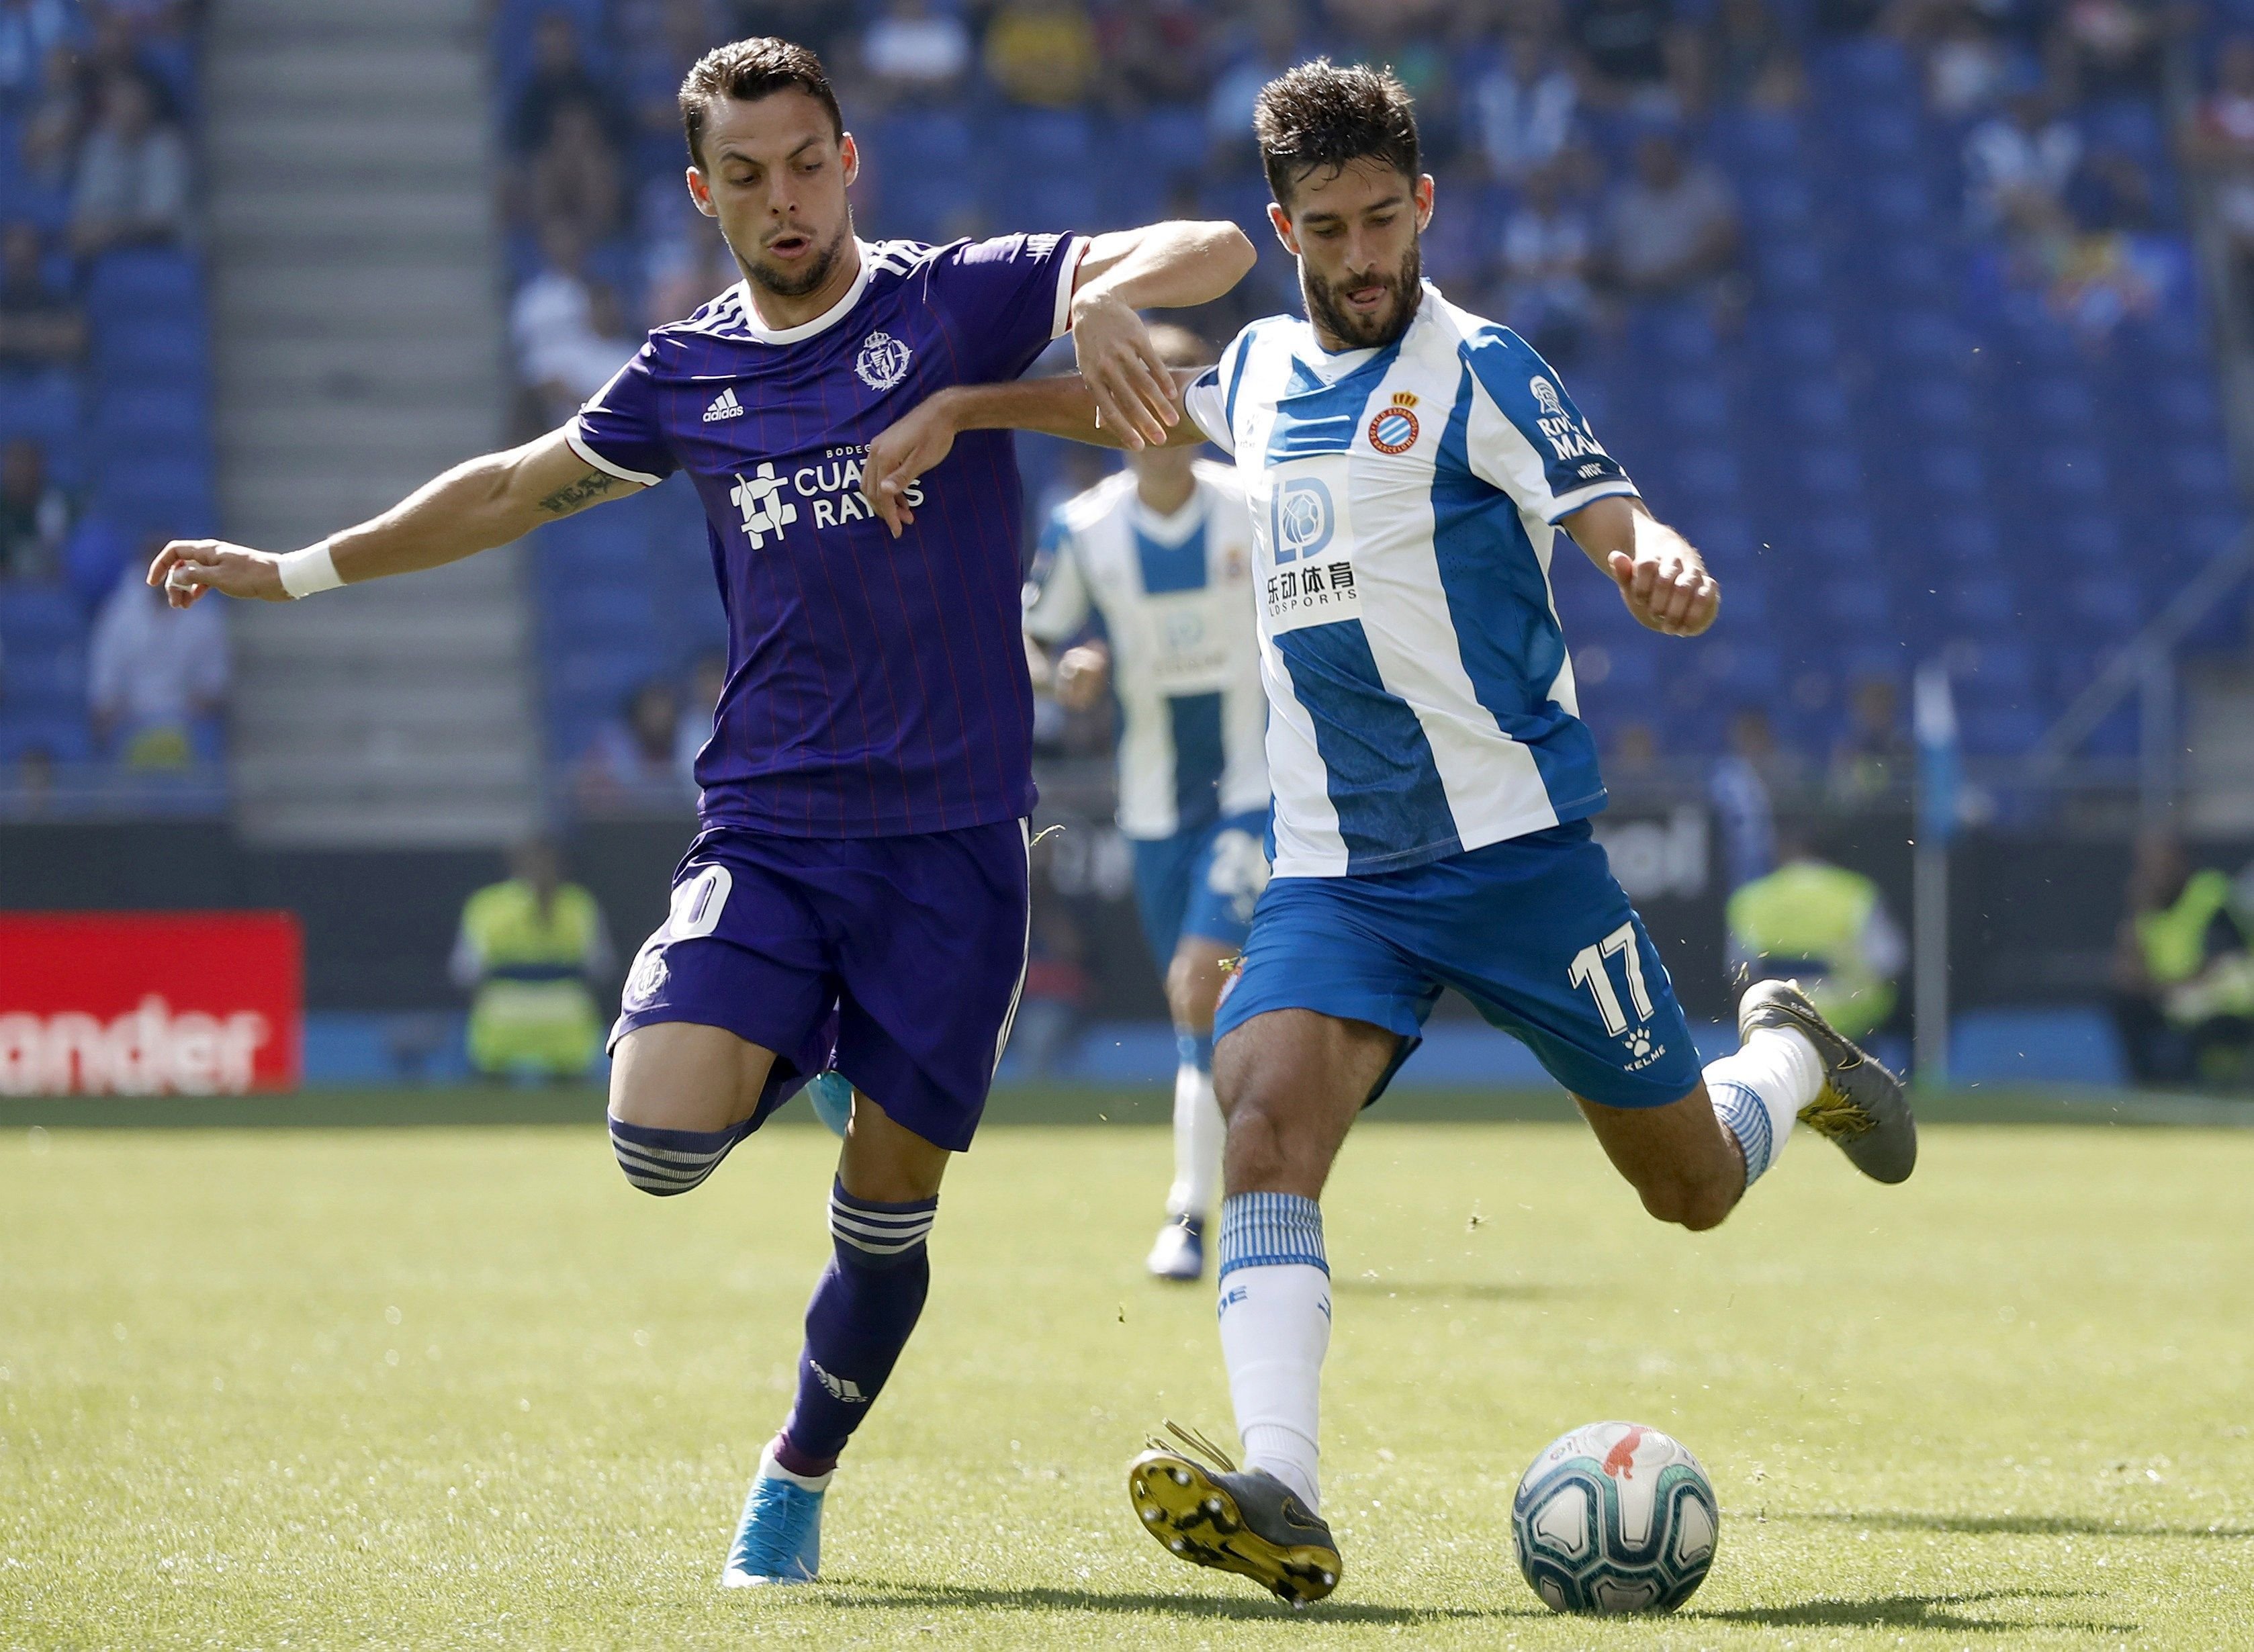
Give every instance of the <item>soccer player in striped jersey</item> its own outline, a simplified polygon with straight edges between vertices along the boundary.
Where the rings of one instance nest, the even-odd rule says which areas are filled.
[[[1272,192],[1271,225],[1298,262],[1307,316],[1255,322],[1186,392],[1195,424],[1236,458],[1254,521],[1276,856],[1239,970],[1218,1009],[1215,1083],[1228,1126],[1219,1245],[1220,1329],[1246,1466],[1196,1449],[1152,1449],[1129,1469],[1138,1519],[1180,1558],[1242,1572],[1296,1603],[1328,1594],[1341,1574],[1337,1545],[1318,1511],[1318,1392],[1333,1314],[1319,1197],[1345,1133],[1413,1051],[1439,991],[1451,985],[1529,1046],[1570,1094],[1650,1214],[1698,1230],[1721,1222],[1802,1122],[1837,1142],[1866,1175],[1899,1182],[1914,1167],[1915,1130],[1899,1082],[1828,1025],[1792,983],[1760,983],[1740,1003],[1740,1051],[1702,1068],[1665,970],[1587,824],[1606,800],[1550,590],[1559,528],[1614,584],[1636,620],[1667,636],[1698,636],[1716,620],[1720,591],[1690,544],[1653,516],[1544,362],[1510,331],[1458,308],[1421,279],[1418,240],[1434,207],[1408,95],[1390,74],[1313,62],[1264,88],[1255,124]],[[1088,396],[1068,381],[951,390],[872,445],[869,481],[881,508],[961,430],[1004,424],[1100,440]]]
[[[1252,611],[1250,527],[1236,472],[1176,444],[1130,454],[1127,469],[1059,507],[1046,530],[1026,592],[1026,634],[1060,703],[1074,710],[1095,704],[1109,685],[1119,704],[1117,825],[1133,845],[1138,902],[1145,936],[1160,967],[1180,1055],[1173,1110],[1174,1174],[1162,1227],[1145,1264],[1159,1278],[1193,1281],[1203,1273],[1205,1231],[1218,1187],[1222,1125],[1211,1081],[1213,1020],[1227,962],[1241,949],[1269,869],[1264,847],[1270,798],[1264,746],[1267,717]],[[1178,369],[1205,365],[1211,353],[1186,329],[1166,326],[1152,330],[1162,356]]]
[[[865,442],[918,399],[958,381],[1012,378],[1068,328],[1115,434],[1158,443],[1180,416],[1172,381],[1136,310],[1208,302],[1242,277],[1254,255],[1233,225],[1171,224],[1100,236],[1021,235],[939,248],[856,239],[846,192],[859,161],[819,61],[788,42],[757,38],[715,49],[692,68],[681,91],[691,198],[720,228],[745,279],[686,321],[662,327],[567,426],[515,451],[466,462],[373,521],[286,556],[202,540],[166,546],[149,575],[182,606],[210,591],[272,600],[445,564],[514,540],[544,522],[686,472],[701,496],[730,639],[725,686],[697,768],[701,830],[676,875],[668,918],[637,955],[611,1040],[610,1135],[628,1180],[652,1194],[686,1193],[798,1088],[834,1065],[857,1092],[829,1207],[835,1250],[810,1301],[794,1408],[763,1455],[722,1574],[727,1586],[806,1581],[817,1571],[822,1503],[838,1456],[887,1378],[920,1314],[929,1279],[926,1245],[947,1160],[970,1144],[1024,977],[1032,694],[1020,626],[1021,498],[1008,438],[971,444],[919,486],[924,519],[907,538],[887,537],[860,486]]]

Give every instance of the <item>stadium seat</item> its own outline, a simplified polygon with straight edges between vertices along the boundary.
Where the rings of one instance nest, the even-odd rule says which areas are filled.
[[[74,438],[81,418],[80,388],[74,374],[58,371],[20,374],[0,374],[0,442],[27,436],[51,446]]]
[[[133,248],[106,253],[94,261],[87,282],[86,302],[90,319],[95,329],[107,329],[116,319],[130,319],[132,314],[160,314],[197,321],[201,318],[203,301],[201,275],[194,257],[184,251],[164,248]]]

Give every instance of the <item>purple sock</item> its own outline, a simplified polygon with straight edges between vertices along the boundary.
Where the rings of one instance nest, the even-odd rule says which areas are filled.
[[[858,1200],[838,1185],[833,1186],[830,1208],[834,1251],[808,1305],[795,1404],[776,1442],[776,1461],[792,1473],[815,1476],[829,1472],[886,1380],[917,1321],[928,1292],[929,1274],[926,1239],[936,1215],[937,1199],[892,1203]]]

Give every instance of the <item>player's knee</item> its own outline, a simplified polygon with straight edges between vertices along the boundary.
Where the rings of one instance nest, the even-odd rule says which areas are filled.
[[[1314,1162],[1320,1157],[1319,1145],[1300,1116],[1289,1108],[1270,1105],[1265,1097],[1256,1092],[1237,1098],[1227,1115],[1226,1158],[1227,1181],[1231,1190],[1261,1190],[1296,1185],[1312,1172],[1319,1186],[1324,1166]]]
[[[1641,1185],[1637,1190],[1648,1212],[1656,1219],[1698,1233],[1720,1226],[1734,1207],[1740,1190],[1729,1186],[1722,1179],[1668,1174]]]
[[[633,1186],[654,1196],[672,1196],[699,1186],[746,1130],[741,1126],[706,1132],[672,1130],[627,1123],[612,1114],[608,1120],[611,1142],[619,1166]]]
[[[1223,976],[1217,963],[1204,957],[1178,954],[1169,963],[1165,986],[1170,1015],[1174,1026],[1203,1030],[1211,1028]]]

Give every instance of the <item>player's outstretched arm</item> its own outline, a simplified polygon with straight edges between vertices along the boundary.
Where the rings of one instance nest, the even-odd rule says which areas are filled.
[[[1698,636],[1712,626],[1718,612],[1721,588],[1705,567],[1698,551],[1676,530],[1657,521],[1638,498],[1614,496],[1596,500],[1564,517],[1560,523],[1595,564],[1614,580],[1630,612],[1642,625],[1666,635]]]
[[[934,394],[872,441],[864,461],[863,494],[897,537],[914,516],[905,498],[908,486],[946,459],[957,436],[967,430],[984,429],[1027,430],[1112,449],[1130,445],[1117,422],[1100,417],[1097,399],[1082,374],[1061,374],[992,384],[955,386]],[[1208,439],[1194,421],[1184,420],[1163,430],[1157,446],[1194,446]],[[1172,368],[1160,362],[1177,396],[1202,369]]]
[[[1076,362],[1106,425],[1123,435],[1115,444],[1134,449],[1166,445],[1169,430],[1180,418],[1180,396],[1172,374],[1137,312],[1141,309],[1188,307],[1209,302],[1230,290],[1256,262],[1256,248],[1234,223],[1180,220],[1100,234],[1092,239],[1077,270],[1070,307]]]
[[[560,430],[517,449],[471,459],[437,478],[383,514],[304,550],[277,554],[211,540],[173,541],[157,556],[147,574],[148,584],[164,588],[172,606],[185,609],[210,591],[241,598],[286,601],[331,587],[439,566],[519,539],[533,528],[592,505],[641,491],[641,485],[592,466],[570,447]]]

